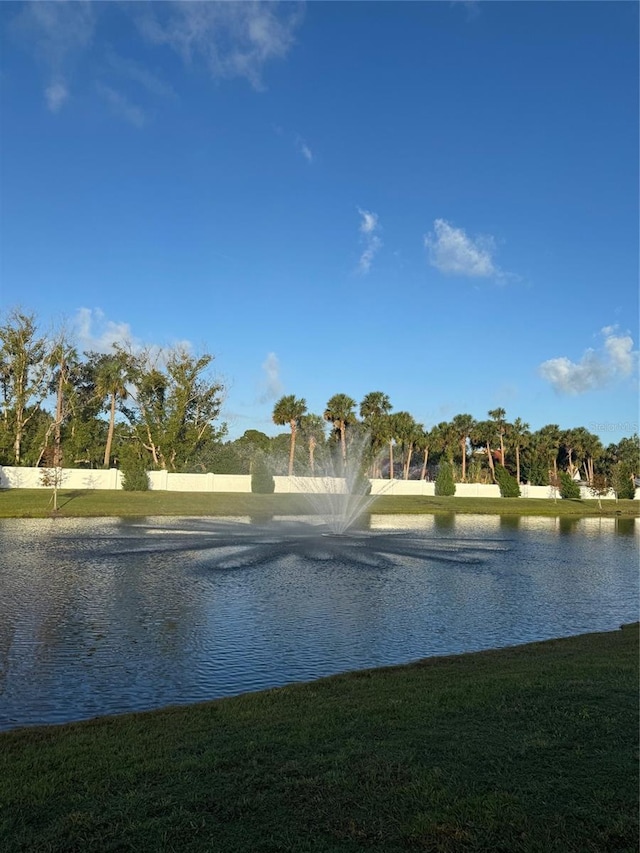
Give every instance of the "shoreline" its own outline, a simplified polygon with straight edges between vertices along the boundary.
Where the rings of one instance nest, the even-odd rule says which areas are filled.
[[[58,511],[52,512],[51,492],[44,489],[0,489],[0,519],[7,518],[189,516],[247,516],[261,518],[276,515],[314,515],[302,495],[273,495],[232,493],[202,493],[154,491],[138,492],[61,489],[58,493]],[[374,499],[365,514],[471,514],[513,516],[632,518],[640,517],[640,500],[603,500],[601,510],[596,499],[586,500],[507,498],[441,497],[383,495]]]
[[[413,848],[449,853],[454,850],[580,853],[585,850],[633,852],[637,843],[637,731],[638,623],[613,631],[581,635],[332,676],[315,681],[207,702],[52,726],[28,727],[0,733],[0,801],[4,802],[0,847],[17,851],[58,850],[219,851],[229,853],[373,850],[377,853],[400,853]]]

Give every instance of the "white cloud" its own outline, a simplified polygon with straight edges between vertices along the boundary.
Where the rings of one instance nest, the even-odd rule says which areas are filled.
[[[131,102],[126,96],[109,86],[99,83],[97,87],[99,93],[106,101],[109,105],[113,114],[138,128],[142,128],[146,122],[146,116],[143,110]]]
[[[360,257],[358,267],[359,271],[365,274],[369,272],[374,258],[376,254],[382,245],[382,242],[378,236],[375,235],[370,238],[366,247]]]
[[[138,22],[142,35],[155,44],[165,44],[178,53],[186,64],[203,60],[213,77],[222,78],[244,77],[257,89],[262,88],[261,74],[264,65],[271,60],[284,58],[293,44],[295,31],[302,18],[302,4],[279,4],[275,2],[216,2],[174,2],[145,6]]]
[[[49,111],[57,113],[69,96],[69,92],[65,84],[60,81],[53,82],[45,88],[45,98]]]
[[[140,348],[140,343],[133,337],[129,323],[115,322],[107,319],[103,311],[99,308],[91,309],[82,307],[78,310],[74,325],[80,349],[84,351],[93,351],[101,353],[113,352],[114,344],[129,347],[135,350]]]
[[[539,372],[543,379],[549,382],[556,391],[563,394],[576,395],[592,390],[604,387],[632,374],[638,363],[638,352],[633,350],[633,339],[628,335],[617,335],[615,326],[606,326],[601,331],[605,341],[603,351],[599,352],[591,348],[586,350],[579,362],[574,362],[564,356],[547,360],[540,365]]]
[[[495,242],[491,236],[479,236],[474,239],[470,238],[463,229],[455,227],[443,219],[435,219],[433,232],[425,236],[424,242],[429,251],[429,263],[444,274],[486,278],[500,278],[505,275],[494,262]]]
[[[615,329],[609,328],[602,330],[605,337],[605,348],[615,372],[622,376],[630,376],[637,362],[638,353],[633,351],[633,340],[630,335],[624,335],[618,336],[614,334]]]
[[[20,12],[12,22],[12,28],[17,37],[26,42],[37,58],[47,69],[49,82],[45,87],[45,98],[48,108],[54,112],[58,111],[68,98],[69,90],[67,79],[70,69],[81,52],[88,47],[93,37],[95,26],[94,4],[83,0],[72,2],[68,0],[58,0],[58,2],[34,2],[23,4]]]
[[[259,398],[259,402],[264,403],[276,399],[281,396],[283,389],[283,385],[280,378],[280,367],[278,359],[275,353],[270,352],[261,367],[264,375],[262,383],[262,392]]]
[[[294,43],[294,35],[304,15],[304,5],[300,3],[261,2],[254,0],[243,2],[174,0],[165,3],[117,4],[121,11],[130,16],[143,39],[156,45],[164,45],[178,53],[186,64],[203,62],[216,79],[245,78],[257,89],[261,89],[263,68],[269,61],[285,58]],[[45,103],[50,111],[58,112],[69,99],[77,63],[85,56],[93,41],[101,11],[106,5],[85,0],[46,0],[14,5],[17,11],[10,24],[11,31],[46,69],[47,80],[44,86]],[[101,74],[115,74],[143,87],[154,96],[173,97],[174,89],[141,63],[120,56],[107,47],[102,56]],[[115,112],[138,127],[143,119],[141,111],[113,86],[104,86],[116,95],[107,96],[108,100],[117,101]],[[305,144],[300,151],[310,163],[313,158],[311,149]],[[85,79],[89,76],[91,86],[90,69],[83,69]]]
[[[377,214],[358,208],[358,211],[362,218],[360,229],[361,233],[365,234],[369,234],[375,231],[378,226],[378,218]]]
[[[606,384],[609,374],[607,367],[593,349],[585,352],[580,362],[572,362],[568,357],[558,357],[542,363],[539,368],[541,376],[550,383],[555,390],[561,393],[575,395],[601,387]]]
[[[298,150],[307,161],[309,164],[313,163],[314,159],[313,153],[309,147],[306,143],[301,137],[297,136],[296,139],[296,146]]]
[[[358,271],[366,275],[370,271],[374,257],[383,245],[382,240],[376,232],[380,229],[378,217],[376,213],[358,208],[361,219],[359,230],[363,237],[365,245],[358,263]]]

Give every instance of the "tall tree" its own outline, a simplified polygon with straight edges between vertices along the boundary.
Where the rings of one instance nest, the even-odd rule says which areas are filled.
[[[381,470],[380,453],[385,444],[389,441],[390,429],[389,415],[392,407],[389,397],[385,393],[377,391],[367,393],[360,404],[360,416],[370,435],[372,458],[372,469],[371,473],[373,477],[380,476]]]
[[[291,431],[288,470],[288,476],[292,476],[293,472],[296,436],[300,420],[307,411],[307,405],[305,399],[301,398],[296,398],[294,394],[282,396],[275,404],[272,417],[275,424],[280,425],[289,424]]]
[[[496,432],[494,421],[485,420],[476,422],[471,433],[470,438],[473,446],[480,448],[485,452],[492,480],[495,482],[495,468],[493,456],[492,446]]]
[[[13,461],[15,465],[20,465],[22,453],[22,442],[26,427],[30,420],[38,414],[40,407],[48,392],[48,379],[47,342],[45,337],[39,335],[35,316],[14,308],[0,327],[0,353],[3,396],[3,425],[11,437]]]
[[[109,468],[115,427],[115,421],[118,402],[126,400],[128,395],[127,382],[132,372],[133,367],[132,358],[121,349],[113,353],[101,355],[90,353],[89,356],[93,356],[96,364],[95,389],[96,396],[102,403],[106,401],[109,414],[109,422],[103,461],[103,468]]]
[[[105,354],[88,352],[84,354],[84,359],[74,364],[70,383],[66,390],[65,400],[68,410],[64,440],[66,458],[76,464],[88,465],[92,468],[100,467],[103,463],[108,427],[104,420],[99,416],[104,407],[105,398],[99,398],[96,392],[98,366]]]
[[[315,477],[315,454],[318,446],[323,444],[325,439],[325,425],[323,419],[317,414],[310,413],[301,417],[299,427],[302,436],[307,445],[309,460],[309,469],[312,477]]]
[[[508,429],[508,425],[505,418],[506,412],[504,408],[496,408],[488,412],[489,417],[494,421],[497,433],[499,437],[501,456],[501,463],[504,468],[505,465],[505,456],[504,437]]]
[[[461,479],[464,483],[466,479],[467,443],[473,431],[475,424],[474,418],[469,414],[458,414],[453,419],[451,425],[457,436],[459,443],[462,461]]]
[[[433,431],[426,430],[423,426],[419,425],[420,428],[418,432],[415,444],[417,450],[422,451],[423,457],[422,465],[420,475],[420,480],[426,480],[427,468],[430,451],[434,443]]]
[[[558,424],[547,424],[536,432],[533,437],[533,441],[536,451],[544,461],[548,471],[552,472],[554,478],[557,478],[558,470],[558,456],[561,440],[561,432]]]
[[[584,450],[583,446],[584,436],[579,429],[572,428],[561,432],[560,439],[560,447],[563,457],[563,461],[570,476],[573,478],[578,470],[584,454]]]
[[[584,431],[583,440],[584,455],[583,462],[583,468],[586,481],[591,485],[594,480],[596,463],[603,457],[604,449],[598,436],[581,427],[580,429]]]
[[[395,413],[391,417],[394,438],[401,444],[403,459],[403,479],[408,480],[414,445],[419,436],[419,432],[421,428],[410,413],[405,411]]]
[[[213,423],[218,419],[222,403],[224,387],[207,371],[214,357],[209,354],[194,356],[181,346],[159,353],[146,350],[132,357],[129,396],[134,408],[122,408],[135,430],[143,446],[150,452],[155,466],[172,471],[181,470],[192,465],[209,443],[219,440],[226,433],[226,424],[216,428]]]
[[[341,449],[341,455],[343,467],[346,467],[347,454],[346,431],[349,425],[355,423],[356,417],[353,410],[356,405],[356,401],[347,395],[341,393],[332,396],[328,402],[324,414],[324,419],[332,424],[339,437]]]
[[[521,481],[521,459],[520,455],[522,450],[528,446],[530,438],[530,429],[528,424],[524,422],[518,417],[509,428],[509,437],[515,451],[516,463],[516,480],[519,485]]]
[[[455,452],[458,446],[458,435],[450,422],[444,421],[437,424],[435,428],[440,448],[440,452],[444,455],[451,465],[453,470]]]
[[[65,329],[61,329],[52,342],[46,357],[49,370],[49,391],[55,396],[55,406],[53,418],[44,438],[37,465],[47,453],[50,439],[53,435],[53,449],[48,458],[51,467],[59,469],[62,465],[62,427],[69,414],[71,403],[70,399],[78,373],[78,355]]]

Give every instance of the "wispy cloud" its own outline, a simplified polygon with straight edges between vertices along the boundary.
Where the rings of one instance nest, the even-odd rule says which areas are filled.
[[[101,309],[97,308],[92,309],[83,307],[78,310],[74,323],[77,339],[81,350],[108,353],[113,351],[114,345],[121,345],[135,349],[140,349],[140,343],[134,338],[129,324],[124,322],[116,322],[109,320]]]
[[[205,64],[214,79],[245,78],[256,90],[263,89],[263,68],[271,61],[285,58],[294,43],[295,33],[304,15],[304,5],[300,3],[263,2],[256,0],[244,2],[172,0],[164,3],[108,4],[117,6],[134,28],[134,35],[153,45],[165,46],[179,55],[186,65]],[[136,84],[157,97],[174,96],[174,89],[143,63],[119,55],[111,48],[101,49],[96,65],[96,55],[86,55],[93,43],[102,11],[108,5],[82,0],[45,0],[13,5],[17,10],[10,24],[11,31],[47,71],[43,92],[46,106],[52,112],[59,112],[71,97],[77,64],[83,60],[83,78],[93,88],[97,75],[104,80],[102,96],[107,88],[116,94],[106,96],[118,114],[135,124],[140,124],[141,114],[131,103],[130,95],[122,95],[123,81]],[[311,163],[313,155],[309,146],[302,142],[301,153]]]
[[[141,128],[145,125],[147,118],[143,110],[138,106],[134,104],[123,94],[117,91],[110,86],[99,83],[97,89],[99,93],[109,105],[112,114],[126,121],[136,127]]]
[[[127,79],[137,84],[151,94],[158,97],[167,98],[175,97],[175,92],[172,86],[167,83],[139,62],[122,56],[110,49],[107,53],[107,64],[109,68],[122,78]]]
[[[575,362],[564,356],[551,359],[544,362],[539,366],[539,373],[559,394],[576,395],[607,386],[632,375],[638,365],[638,352],[634,350],[634,343],[630,334],[617,334],[617,326],[607,326],[600,331],[605,341],[600,351],[590,348],[585,351],[580,361]]]
[[[153,43],[167,45],[179,54],[186,64],[203,61],[214,78],[244,77],[257,89],[263,88],[262,77],[263,66],[271,60],[284,58],[294,42],[294,33],[302,18],[302,4],[280,4],[276,2],[214,2],[176,2],[146,5],[138,18],[139,27],[144,37]]]
[[[473,239],[467,235],[464,229],[455,227],[444,219],[435,219],[433,231],[425,236],[424,242],[429,252],[429,264],[445,274],[477,278],[504,278],[506,274],[494,262],[495,244],[493,237],[486,235],[481,235]]]
[[[265,403],[276,399],[281,396],[283,389],[283,385],[280,378],[280,368],[279,361],[275,353],[270,352],[262,365],[263,377],[259,399],[259,403]]]
[[[58,0],[58,2],[33,2],[24,4],[12,23],[12,29],[18,38],[24,41],[34,53],[38,61],[44,65],[49,79],[44,90],[45,101],[48,109],[57,113],[69,97],[68,77],[74,63],[91,42],[94,34],[96,16],[94,10],[94,5],[86,0],[71,2],[67,0]]]
[[[313,163],[314,159],[313,153],[302,137],[296,135],[295,143],[297,149],[302,156],[306,159],[309,164]]]
[[[74,334],[80,350],[107,353],[113,352],[115,347],[119,346],[138,354],[144,352],[149,360],[162,362],[170,351],[181,350],[188,353],[194,352],[194,347],[191,341],[187,339],[180,340],[176,339],[167,344],[163,344],[143,342],[133,334],[129,322],[109,320],[101,308],[92,308],[81,307],[76,313],[73,323]]]
[[[376,213],[358,208],[358,212],[361,218],[359,229],[364,246],[358,264],[358,271],[363,274],[367,274],[370,270],[375,256],[383,244],[381,239],[377,233],[380,229],[378,217]]]
[[[60,81],[53,82],[45,88],[45,99],[48,109],[54,113],[58,112],[63,105],[67,100],[69,96],[69,92],[66,85]]]

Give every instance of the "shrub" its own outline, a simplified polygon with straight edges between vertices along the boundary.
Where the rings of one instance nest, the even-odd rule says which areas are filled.
[[[122,489],[128,491],[147,491],[149,488],[149,481],[145,462],[135,451],[130,451],[124,454],[121,462],[122,484]]]
[[[635,496],[635,485],[633,477],[633,473],[630,466],[621,462],[617,462],[612,469],[612,487],[616,495],[616,499],[633,499]]]
[[[266,465],[262,460],[256,460],[251,477],[251,488],[253,493],[270,494],[274,492],[275,488],[275,482],[273,477]]]
[[[573,479],[568,472],[563,471],[559,473],[560,487],[560,496],[564,499],[580,499],[581,493],[579,484],[575,481]]]
[[[605,474],[601,473],[596,473],[594,476],[589,488],[590,492],[598,501],[599,508],[602,509],[602,498],[608,496],[609,490],[609,483]]]
[[[435,496],[453,496],[456,490],[456,486],[453,478],[453,474],[451,466],[447,461],[440,464],[435,483]]]
[[[496,480],[499,486],[501,495],[503,497],[521,497],[520,487],[515,478],[510,474],[508,470],[501,465],[497,465],[495,473]]]

